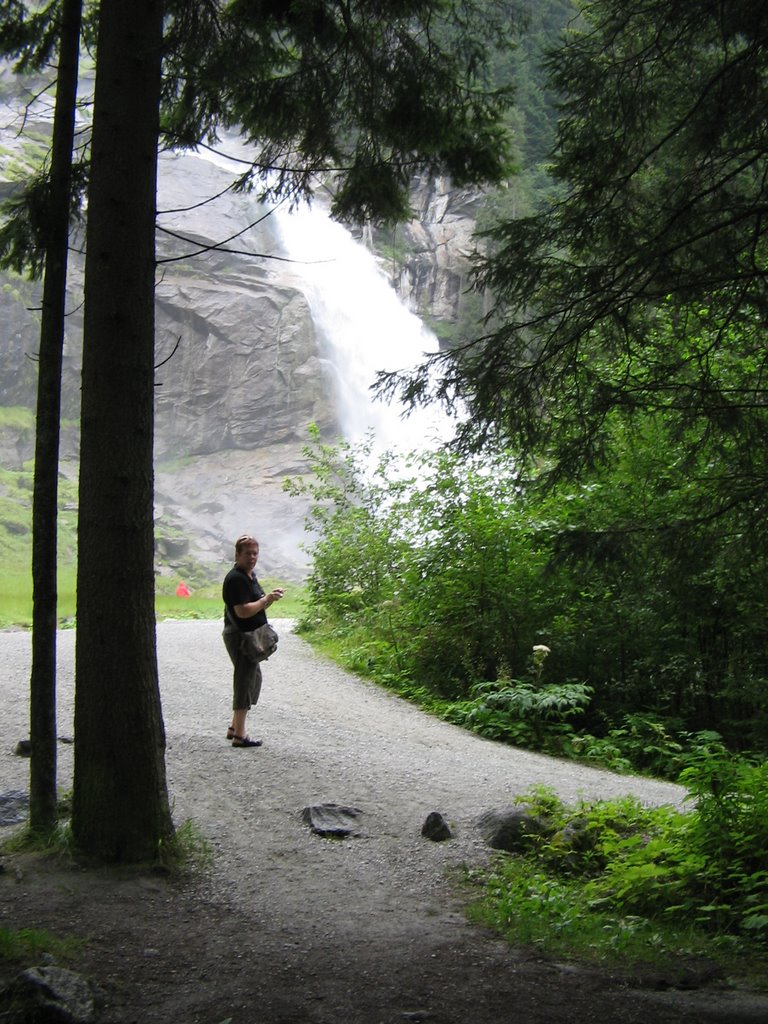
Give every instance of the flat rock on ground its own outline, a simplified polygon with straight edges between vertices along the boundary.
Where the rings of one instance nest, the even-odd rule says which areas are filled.
[[[758,994],[729,989],[720,982],[689,990],[669,987],[677,967],[642,978],[630,971],[607,973],[554,962],[529,949],[516,949],[466,920],[456,876],[462,866],[484,864],[490,854],[473,822],[482,811],[509,804],[536,783],[551,786],[567,801],[633,793],[647,803],[680,803],[684,793],[675,785],[600,771],[493,743],[431,718],[405,702],[334,666],[291,633],[291,622],[277,620],[280,650],[265,666],[262,700],[249,719],[249,731],[265,740],[261,748],[233,749],[225,739],[231,704],[230,667],[217,622],[165,621],[157,629],[170,795],[177,824],[191,817],[214,851],[214,863],[205,877],[182,881],[128,871],[80,870],[56,858],[9,854],[0,881],[0,927],[37,927],[87,940],[67,966],[94,980],[106,992],[105,1024],[262,1024],[390,1024],[425,1020],[437,1024],[589,1024],[669,1024],[768,1020],[768,1001]],[[22,632],[0,633],[0,791],[27,789],[30,760],[13,755],[17,740],[27,734],[30,636]],[[302,818],[303,808],[328,804],[360,809],[356,835],[343,839],[320,838]],[[59,634],[59,733],[72,736],[74,632]],[[454,838],[436,844],[420,834],[431,811],[444,814]],[[62,789],[71,787],[73,747],[59,744],[59,772]]]

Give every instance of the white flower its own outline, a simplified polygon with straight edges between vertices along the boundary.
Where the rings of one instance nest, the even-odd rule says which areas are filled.
[[[550,654],[551,652],[549,647],[545,645],[541,644],[533,645],[533,652],[541,656],[545,656]]]

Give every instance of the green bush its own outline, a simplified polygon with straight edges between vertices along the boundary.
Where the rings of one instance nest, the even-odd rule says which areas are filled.
[[[572,683],[537,686],[534,682],[499,680],[477,684],[471,691],[472,700],[456,703],[446,716],[451,721],[489,738],[537,749],[561,750],[574,729],[566,720],[581,714],[590,701],[590,688],[584,684]]]
[[[548,832],[532,841],[526,853],[512,857],[500,854],[490,869],[474,872],[473,879],[483,890],[475,912],[517,941],[536,942],[551,951],[576,948],[596,957],[620,953],[645,957],[650,952],[705,950],[744,951],[755,957],[768,946],[768,767],[723,753],[702,753],[682,774],[693,807],[685,813],[670,807],[646,808],[632,798],[565,806],[551,790],[537,789],[517,799],[548,822]]]
[[[317,431],[304,452],[314,473],[287,486],[310,501],[309,528],[313,532],[310,612],[298,627],[331,644],[350,667],[399,690],[429,691],[436,702],[454,704],[449,717],[497,739],[562,752],[622,770],[635,769],[672,778],[685,766],[688,753],[715,731],[731,749],[768,751],[768,643],[762,597],[767,554],[761,534],[686,520],[696,487],[679,476],[669,438],[652,422],[642,422],[632,434],[615,427],[616,463],[587,482],[541,489],[536,475],[525,478],[512,455],[468,456],[442,451],[374,458],[371,438],[363,446],[321,444]],[[544,642],[553,650],[540,674],[532,670],[530,652]]]

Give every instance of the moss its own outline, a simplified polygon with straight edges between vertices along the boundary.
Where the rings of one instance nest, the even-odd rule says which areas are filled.
[[[44,954],[49,954],[61,959],[66,959],[74,955],[85,944],[83,939],[72,937],[62,939],[42,930],[29,928],[11,929],[3,927],[0,931],[0,962],[22,963],[33,962]]]
[[[21,429],[34,430],[35,424],[35,415],[32,409],[17,406],[11,407],[8,406],[4,407],[0,407],[0,429],[8,428],[17,430]]]

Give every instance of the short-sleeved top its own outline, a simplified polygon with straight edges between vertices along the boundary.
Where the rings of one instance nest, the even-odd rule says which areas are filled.
[[[242,619],[237,616],[234,611],[234,606],[250,603],[264,596],[264,592],[255,575],[249,576],[235,564],[225,577],[222,588],[222,597],[233,622],[242,632],[251,632],[268,621],[264,610],[250,617]],[[225,613],[224,620],[226,625],[228,620]]]

